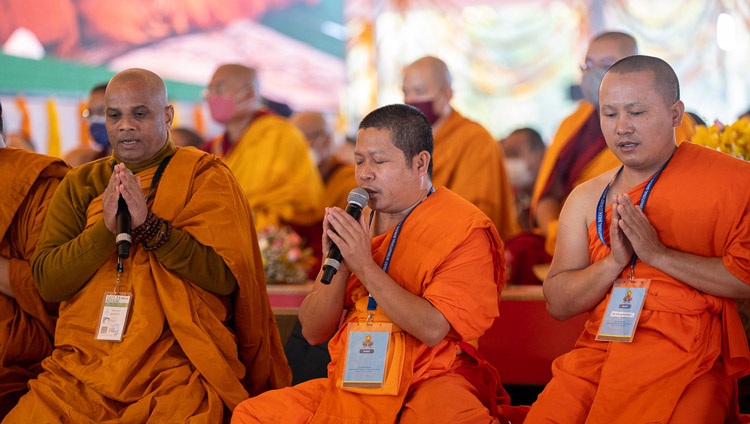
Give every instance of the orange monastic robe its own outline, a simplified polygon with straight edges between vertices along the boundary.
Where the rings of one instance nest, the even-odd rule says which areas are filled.
[[[178,148],[163,174],[151,210],[218,254],[236,277],[237,287],[231,296],[219,296],[202,289],[167,269],[154,252],[145,251],[140,244],[131,246],[130,256],[125,262],[119,290],[133,293],[132,305],[122,341],[118,343],[95,340],[104,293],[115,288],[117,258],[114,245],[102,246],[100,241],[110,238],[96,235],[107,231],[102,222],[102,195],[112,171],[112,158],[106,158],[79,167],[70,172],[53,197],[44,228],[47,233],[40,243],[33,261],[35,271],[39,261],[41,272],[52,272],[60,266],[58,256],[68,249],[84,248],[110,251],[109,256],[72,298],[61,302],[53,354],[42,363],[44,370],[8,417],[8,422],[65,422],[88,423],[113,422],[125,423],[168,422],[219,423],[241,400],[269,389],[289,385],[291,378],[267,296],[260,254],[248,204],[229,169],[213,156],[195,150]],[[146,193],[155,173],[156,165],[136,172]]]
[[[590,103],[583,101],[579,105],[575,112],[566,118],[561,124],[551,143],[548,147],[537,175],[530,208],[530,216],[533,221],[542,192],[547,185],[560,155],[566,145],[578,141],[574,138],[578,135],[582,127],[592,113],[595,113],[595,109]],[[599,154],[594,157],[575,179],[574,187],[622,164],[606,146]],[[685,140],[690,140],[694,132],[694,123],[688,115],[684,115],[681,126],[675,129],[676,140],[678,144]],[[558,220],[555,220],[548,225],[545,243],[545,248],[549,254],[553,254],[556,242]],[[532,227],[536,227],[536,223],[532,223]]]
[[[466,118],[454,110],[445,122],[439,127],[434,136],[433,167],[433,175],[432,180],[435,187],[445,186],[472,203],[485,213],[494,223],[502,239],[505,240],[522,230],[517,218],[514,196],[506,170],[502,149],[489,132],[479,124]]]
[[[723,423],[725,415],[734,413],[731,400],[732,380],[750,373],[750,353],[734,300],[705,294],[638,260],[635,269],[635,278],[652,279],[633,343],[599,342],[594,340],[609,300],[609,294],[594,309],[573,351],[558,358],[552,365],[553,378],[532,408],[526,423],[562,422],[567,423]],[[644,211],[664,244],[671,248],[705,257],[721,257],[726,268],[739,279],[750,285],[750,189],[750,164],[684,141],[654,185]],[[588,233],[591,263],[604,258],[611,251],[598,238],[594,222]],[[646,185],[645,181],[628,193],[636,205]],[[606,210],[605,239],[609,239],[611,206]],[[627,278],[629,267],[625,267],[621,278]]]
[[[9,259],[9,276],[14,298],[0,294],[0,419],[15,405],[18,399],[27,389],[27,381],[35,377],[41,370],[40,362],[51,353],[57,306],[45,304],[39,295],[32,279],[29,262],[36,247],[49,200],[68,168],[61,160],[14,148],[0,148],[0,236],[0,256]]]
[[[445,188],[440,188],[416,207],[403,224],[390,264],[389,275],[410,292],[424,297],[443,313],[452,326],[448,336],[434,347],[428,347],[412,336],[402,332],[392,335],[391,344],[403,350],[403,361],[397,395],[362,394],[337,388],[336,383],[343,371],[344,351],[347,341],[346,323],[365,320],[368,293],[356,276],[352,275],[347,285],[344,323],[329,343],[331,358],[328,378],[312,380],[290,388],[269,392],[244,402],[235,409],[232,422],[236,424],[256,422],[311,423],[393,423],[399,418],[406,422],[417,417],[419,422],[454,422],[455,406],[460,404],[467,420],[493,422],[487,410],[473,393],[467,380],[455,372],[464,358],[459,353],[458,341],[475,340],[485,332],[498,314],[498,296],[504,284],[504,265],[501,242],[491,222],[478,209]],[[382,263],[393,234],[392,229],[372,239],[372,252],[376,263]],[[387,320],[378,307],[375,321]]]

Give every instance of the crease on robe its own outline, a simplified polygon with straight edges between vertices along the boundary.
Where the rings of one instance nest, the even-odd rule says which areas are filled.
[[[290,388],[268,392],[242,403],[235,409],[232,422],[238,424],[254,422],[325,423],[392,423],[397,421],[411,390],[421,382],[457,372],[455,368],[462,365],[459,341],[475,341],[487,330],[498,315],[499,295],[504,286],[505,270],[501,241],[491,221],[477,209],[446,188],[439,188],[414,210],[404,223],[390,264],[389,275],[411,293],[421,295],[441,311],[452,327],[445,339],[433,347],[428,347],[409,334],[403,332],[404,352],[402,375],[397,395],[363,395],[335,388],[341,375],[346,344],[346,323],[366,320],[367,291],[355,275],[351,275],[347,285],[345,307],[347,311],[343,323],[328,345],[332,360],[328,368],[330,377],[308,381]],[[372,254],[377,264],[383,262],[394,228],[372,239]],[[440,422],[446,418],[420,416],[420,420]],[[379,308],[374,321],[388,321]],[[449,381],[444,381],[446,389],[461,390]],[[474,409],[483,410],[478,398]],[[510,399],[506,397],[499,400],[506,406]],[[492,422],[489,411],[485,411],[488,422]],[[419,261],[403,260],[419,256]],[[498,405],[498,409],[505,412],[504,405]]]
[[[301,225],[309,225],[322,220],[324,208],[323,202],[323,184],[318,171],[310,155],[308,146],[303,136],[298,129],[284,119],[272,114],[263,114],[256,117],[229,152],[222,152],[215,148],[221,144],[221,136],[213,142],[213,152],[222,159],[232,171],[243,189],[253,211],[256,230],[271,225],[278,226],[283,223]]]
[[[147,252],[139,245],[133,245],[121,281],[121,290],[133,293],[133,303],[122,342],[114,343],[94,340],[103,293],[114,289],[116,256],[115,251],[84,287],[69,300],[61,303],[55,351],[43,364],[45,371],[31,388],[36,399],[23,398],[13,413],[40,421],[56,419],[72,419],[77,422],[96,422],[110,420],[127,423],[153,421],[162,422],[191,418],[191,422],[214,423],[249,395],[290,384],[291,378],[266,292],[261,259],[247,201],[227,167],[214,157],[193,149],[178,149],[165,171],[152,208],[155,214],[172,222],[173,227],[187,232],[200,243],[214,249],[223,259],[237,279],[238,287],[232,295],[225,297],[212,294],[168,271],[158,260],[154,252]],[[87,228],[99,222],[102,214],[101,193],[87,205]],[[98,162],[88,170],[106,182],[111,174],[110,159]],[[137,174],[145,193],[155,172],[155,166]]]
[[[717,368],[721,371],[723,387],[732,385],[732,381],[750,372],[750,351],[734,300],[702,293],[639,260],[635,269],[635,278],[651,278],[651,283],[633,343],[599,342],[594,340],[609,300],[609,294],[593,309],[574,350],[556,359],[552,366],[553,378],[532,408],[528,423],[547,422],[541,418],[553,417],[561,422],[609,422],[613,423],[668,422],[688,385]],[[746,255],[750,237],[750,191],[739,192],[725,183],[734,179],[750,180],[750,164],[684,141],[654,186],[644,212],[667,247],[706,257],[722,257],[727,270],[750,285],[750,258]],[[611,250],[599,241],[594,223],[587,229],[591,264],[607,255]],[[636,205],[645,186],[645,181],[627,192]],[[701,408],[711,408],[710,404],[686,405],[680,407],[694,408],[694,417],[701,417]],[[610,204],[605,217],[605,239],[609,239]],[[574,388],[578,397],[563,403],[561,399]],[[736,392],[733,405],[721,405],[737,415]],[[621,278],[628,278],[629,267],[625,267]],[[711,399],[711,392],[699,398]]]
[[[515,198],[505,165],[504,154],[500,145],[487,130],[477,123],[470,120],[453,110],[451,114],[434,134],[433,171],[432,181],[435,187],[445,186],[475,205],[492,220],[502,240],[506,240],[521,231],[515,204]]]
[[[69,169],[63,161],[49,156],[32,153],[24,150],[9,147],[0,149],[0,178],[3,182],[0,186],[0,198],[2,202],[0,209],[0,254],[9,260],[9,279],[14,299],[0,293],[0,419],[15,405],[18,398],[26,389],[28,380],[35,377],[41,370],[40,361],[52,352],[57,305],[44,302],[37,290],[32,279],[29,261],[35,249],[44,216],[52,193]]]
[[[562,121],[552,141],[548,146],[537,176],[532,197],[529,215],[532,221],[531,225],[535,232],[540,232],[534,218],[539,201],[544,190],[550,183],[549,179],[552,175],[560,155],[568,144],[575,143],[582,127],[592,113],[598,113],[590,103],[583,101],[573,113]],[[609,148],[605,148],[597,155],[582,169],[579,175],[570,178],[573,182],[572,188],[622,164]],[[689,115],[685,114],[679,127],[675,128],[676,141],[678,145],[684,141],[690,139],[695,132],[695,123]],[[555,249],[558,221],[554,220],[548,224],[545,242],[545,250],[552,255]],[[570,194],[566,192],[565,197]]]

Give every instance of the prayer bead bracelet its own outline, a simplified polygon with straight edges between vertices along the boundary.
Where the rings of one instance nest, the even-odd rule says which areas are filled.
[[[161,220],[152,212],[150,210],[145,220],[142,224],[135,228],[131,229],[131,235],[134,243],[142,242],[150,239],[154,237],[158,232],[161,226],[159,221]]]
[[[152,251],[157,249],[167,243],[171,235],[172,226],[170,221],[159,218],[151,211],[149,211],[145,221],[138,227],[132,229],[131,234],[134,243],[141,243],[145,251]]]
[[[159,233],[154,237],[147,239],[142,242],[142,245],[145,251],[152,251],[157,249],[162,246],[168,242],[171,235],[172,225],[171,227],[171,222],[167,221],[168,220],[159,219],[159,223],[157,227]],[[146,244],[146,240],[154,242],[150,244]]]

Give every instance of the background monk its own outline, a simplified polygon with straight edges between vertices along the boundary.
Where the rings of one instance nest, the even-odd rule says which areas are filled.
[[[111,147],[108,137],[105,122],[105,97],[106,83],[95,86],[90,91],[86,110],[82,113],[87,122],[90,140],[89,144],[77,147],[66,153],[64,158],[72,167],[111,155]]]
[[[27,382],[41,371],[40,361],[50,354],[53,346],[54,324],[57,314],[57,305],[46,304],[41,298],[32,279],[29,261],[36,247],[43,221],[51,196],[68,169],[61,160],[6,146],[3,138],[2,109],[0,105],[0,200],[0,283],[0,419],[5,416],[27,389]]]
[[[225,133],[211,142],[208,150],[225,161],[237,178],[254,211],[256,228],[260,229],[270,225],[291,224],[304,226],[319,223],[323,215],[323,205],[322,201],[323,185],[312,159],[303,135],[292,124],[263,107],[259,84],[255,70],[239,64],[222,65],[215,71],[207,88],[207,101],[212,118],[225,126]]]
[[[476,388],[460,373],[464,365],[477,363],[469,354],[475,350],[465,341],[476,340],[492,323],[498,312],[498,296],[504,284],[504,262],[501,242],[491,221],[473,205],[444,187],[433,191],[430,178],[431,170],[432,135],[429,123],[417,109],[403,104],[384,106],[368,114],[360,124],[355,151],[357,185],[369,192],[369,205],[358,222],[338,207],[326,210],[324,247],[335,241],[345,259],[329,286],[317,281],[311,293],[301,305],[300,316],[304,335],[313,344],[332,338],[329,347],[332,359],[328,378],[311,380],[293,387],[267,393],[242,403],[234,412],[232,423],[269,422],[369,422],[374,423],[457,422],[459,416],[468,422],[493,422],[494,418],[478,396]],[[388,347],[389,369],[382,388],[349,387],[342,384],[343,369],[356,367],[354,360],[347,359],[347,344],[361,339],[349,329],[349,324],[359,323],[368,329],[368,315],[374,325],[391,323],[393,328]],[[342,310],[345,314],[344,324],[339,326]]]
[[[466,118],[452,108],[450,102],[453,96],[451,76],[446,64],[440,59],[433,57],[424,57],[407,66],[403,72],[403,90],[405,103],[415,107],[424,113],[431,125],[434,133],[434,175],[432,181],[436,187],[445,186],[472,203],[485,213],[494,223],[502,239],[505,240],[520,231],[512,189],[505,166],[503,153],[492,135],[479,124]]]
[[[602,423],[722,423],[738,411],[734,380],[750,372],[748,345],[733,298],[750,298],[750,265],[747,247],[750,243],[750,164],[685,141],[677,148],[673,129],[680,125],[684,110],[675,73],[665,61],[647,56],[630,56],[613,65],[603,79],[600,92],[600,116],[607,145],[624,165],[577,187],[563,207],[556,253],[543,286],[550,314],[562,320],[586,311],[592,312],[574,350],[556,360],[552,365],[553,378],[531,409],[527,422]],[[639,281],[649,279],[650,283],[632,342],[596,341],[611,296],[616,307],[631,300],[611,294],[616,279]],[[743,189],[725,182],[741,180]]]
[[[130,69],[114,75],[106,90],[107,129],[115,155],[82,165],[68,174],[52,197],[37,251],[32,259],[32,273],[44,300],[61,301],[53,354],[42,363],[44,371],[29,384],[29,391],[8,416],[5,422],[177,422],[220,423],[244,397],[289,384],[290,376],[267,297],[262,265],[248,203],[230,171],[216,158],[196,149],[177,149],[167,137],[173,114],[162,79],[148,70]],[[133,245],[120,268],[115,248],[116,214],[120,195],[132,217]],[[113,291],[123,297],[114,299],[104,294]]]

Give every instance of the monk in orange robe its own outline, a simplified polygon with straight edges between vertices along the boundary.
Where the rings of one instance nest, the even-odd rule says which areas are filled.
[[[451,84],[452,78],[445,63],[436,57],[424,57],[407,66],[403,73],[403,83],[404,101],[423,112],[432,126],[434,134],[434,174],[432,180],[435,187],[445,186],[472,203],[485,213],[494,223],[502,239],[506,240],[521,230],[517,217],[514,196],[505,165],[504,153],[492,135],[479,124],[461,115],[449,105],[453,95]]]
[[[174,111],[168,104],[164,82],[156,75],[143,69],[130,69],[114,75],[106,90],[107,128],[115,155],[77,167],[66,176],[51,199],[40,242],[32,260],[32,272],[43,299],[61,302],[52,355],[42,362],[43,372],[29,383],[29,391],[7,417],[5,422],[177,422],[220,423],[229,416],[229,412],[247,396],[289,384],[291,375],[285,361],[276,324],[268,302],[262,265],[248,203],[230,171],[217,158],[194,149],[177,149],[167,137]],[[124,253],[115,247],[117,200],[123,198],[132,220],[132,247]],[[107,309],[103,307],[108,292],[118,293],[119,298],[109,298]]]
[[[665,61],[649,56],[631,56],[613,64],[602,81],[600,94],[602,129],[608,146],[624,165],[577,187],[563,207],[556,252],[543,288],[550,314],[561,320],[590,310],[590,316],[575,348],[552,363],[553,378],[531,408],[526,423],[600,423],[723,423],[737,417],[736,379],[750,372],[750,352],[733,298],[750,298],[750,265],[747,247],[750,242],[750,194],[727,181],[750,181],[750,164],[687,142],[677,147],[673,129],[680,125],[684,110],[675,73]],[[631,297],[613,295],[613,281],[630,288],[650,280],[631,342],[598,340],[598,333],[610,340],[613,331],[599,328],[603,321],[623,315],[619,308],[638,310]],[[614,304],[607,312],[611,296]]]
[[[482,335],[498,315],[499,294],[504,285],[504,262],[500,238],[488,217],[464,199],[444,187],[434,191],[430,180],[432,141],[431,129],[423,115],[409,106],[398,104],[383,107],[370,113],[360,124],[355,151],[357,185],[369,193],[369,205],[358,222],[339,208],[328,208],[324,222],[326,247],[331,240],[340,248],[344,261],[330,283],[323,284],[320,277],[300,308],[303,335],[314,345],[332,337],[329,346],[331,357],[328,378],[311,380],[289,388],[269,392],[241,403],[235,410],[232,420],[235,424],[256,422],[313,423],[472,422],[497,422],[499,396],[501,406],[507,406],[508,399],[501,386],[491,393],[480,391],[466,375],[469,368],[477,366],[476,351],[469,343]],[[393,325],[388,344],[386,375],[382,387],[354,387],[342,381],[344,369],[356,367],[355,360],[348,359],[347,345],[355,334],[348,327],[356,322],[369,329],[385,323]],[[343,310],[346,316],[339,326]]]
[[[26,392],[28,380],[34,378],[41,370],[40,362],[52,352],[55,321],[57,314],[57,304],[46,304],[41,298],[32,280],[29,262],[35,249],[49,201],[54,191],[69,168],[61,160],[6,146],[1,135],[0,136],[0,197],[3,201],[0,207],[0,286],[0,420],[14,406],[20,396]],[[2,131],[2,114],[0,109],[0,135]]]
[[[554,254],[560,210],[565,201],[575,187],[620,165],[620,161],[606,146],[598,115],[599,95],[598,90],[604,73],[615,61],[638,53],[636,40],[630,35],[619,32],[605,32],[595,37],[590,43],[582,69],[581,89],[584,99],[573,113],[562,122],[545,154],[537,176],[531,201],[530,212],[532,230],[505,242],[510,257],[536,257],[548,264],[550,256]],[[691,138],[694,133],[694,123],[687,114],[675,130],[678,143]],[[508,266],[527,276],[530,271],[519,269],[524,264],[512,262]]]

